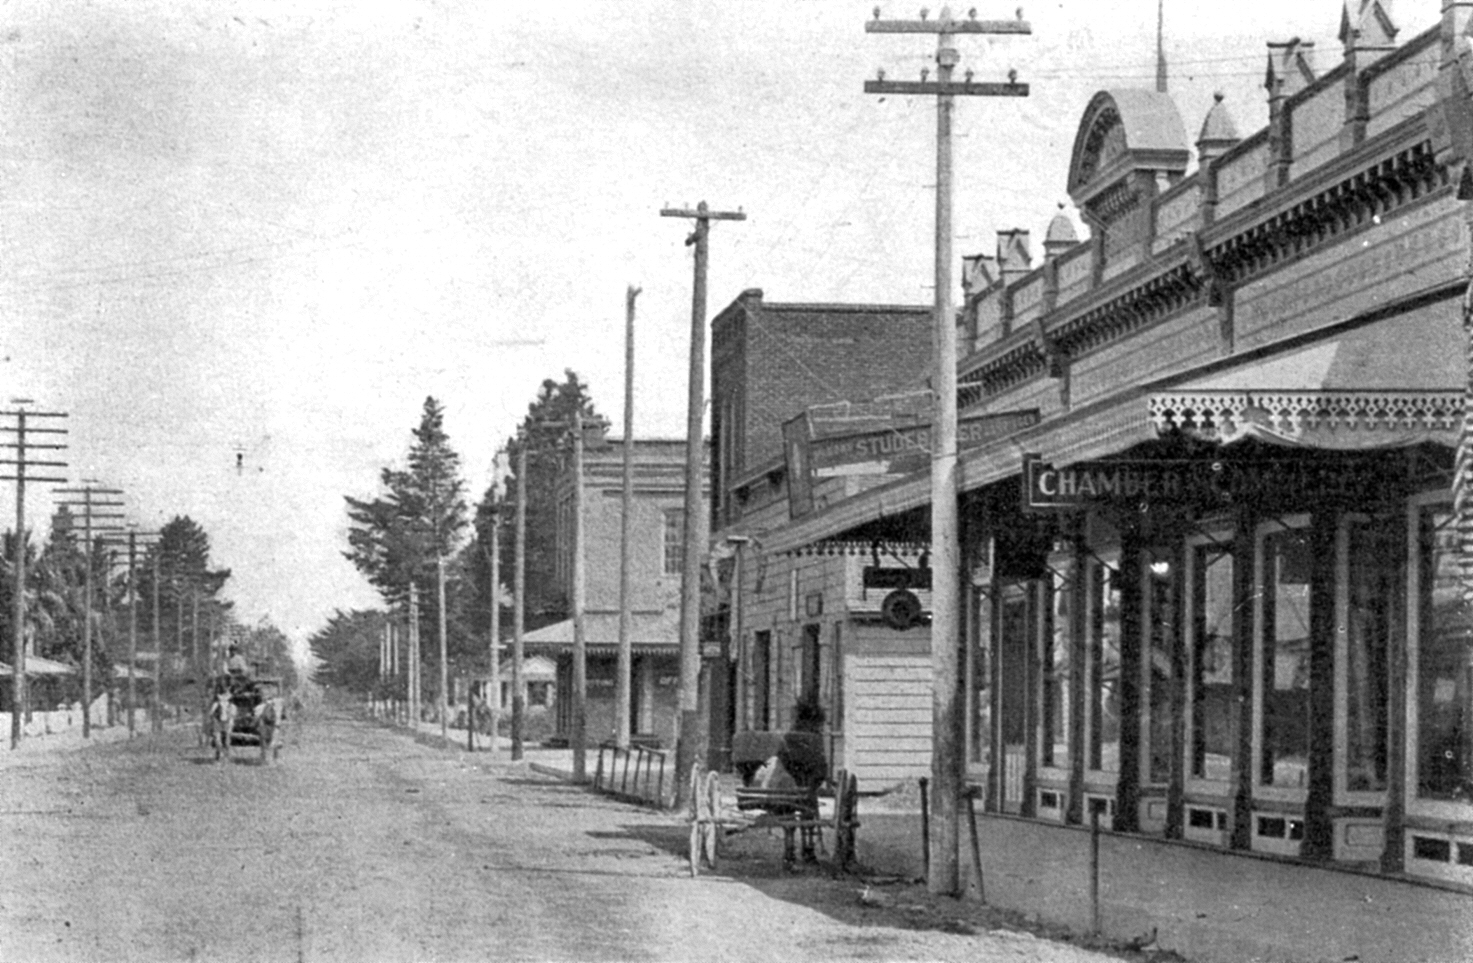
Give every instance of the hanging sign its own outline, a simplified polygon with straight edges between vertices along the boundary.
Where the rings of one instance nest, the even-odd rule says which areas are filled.
[[[790,515],[795,519],[813,510],[812,490],[815,479],[843,475],[902,475],[927,470],[932,455],[931,424],[918,422],[899,424],[890,427],[816,437],[811,417],[806,413],[785,423],[783,431],[788,473]],[[1040,423],[1038,408],[960,417],[957,426],[957,446],[959,451],[975,448]]]

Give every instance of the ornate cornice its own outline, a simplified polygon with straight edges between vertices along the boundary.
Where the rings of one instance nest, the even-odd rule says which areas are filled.
[[[1370,432],[1402,429],[1453,430],[1462,421],[1463,395],[1457,391],[1228,391],[1202,392],[1164,392],[1149,396],[1148,405],[1149,418],[1161,434],[1178,430],[1218,439],[1236,438],[1249,423],[1263,426],[1281,435],[1296,436],[1312,429]]]

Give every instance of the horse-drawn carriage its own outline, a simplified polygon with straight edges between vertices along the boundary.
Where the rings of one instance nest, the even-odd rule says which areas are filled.
[[[281,680],[274,678],[253,678],[229,673],[212,677],[207,684],[206,693],[205,735],[218,761],[222,756],[229,757],[233,745],[258,745],[262,763],[266,763],[279,756],[282,727],[285,721],[285,705],[281,691]]]

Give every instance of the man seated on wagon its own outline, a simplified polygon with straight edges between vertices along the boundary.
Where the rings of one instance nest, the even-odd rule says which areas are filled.
[[[230,644],[225,666],[226,675],[232,690],[239,691],[244,685],[250,681],[250,667],[245,657],[241,654],[237,645]]]

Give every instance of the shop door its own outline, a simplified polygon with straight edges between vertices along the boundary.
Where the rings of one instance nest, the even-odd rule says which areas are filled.
[[[1017,813],[1023,810],[1028,755],[1027,736],[1029,725],[1029,683],[1028,660],[1033,636],[1028,583],[1006,585],[1002,588],[999,610],[999,635],[998,658],[999,682],[997,700],[1003,765],[1001,774],[1000,797],[1003,811]]]

